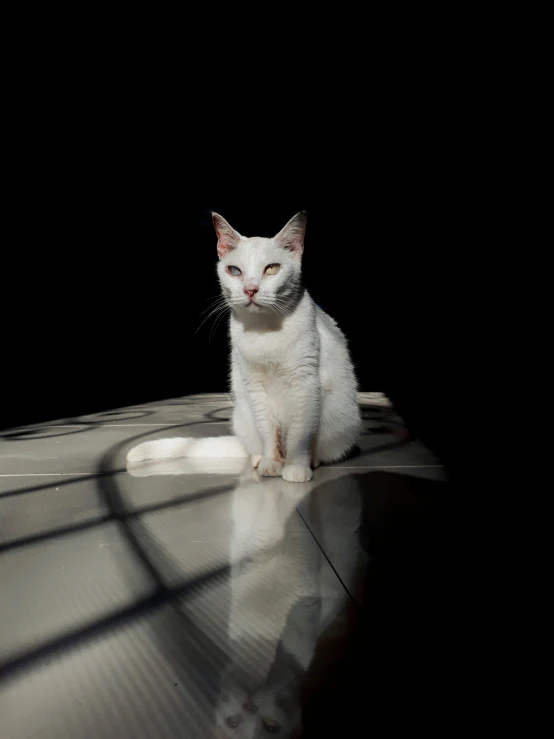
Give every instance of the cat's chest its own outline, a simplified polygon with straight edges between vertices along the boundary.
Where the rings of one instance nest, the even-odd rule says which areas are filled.
[[[257,366],[270,366],[274,367],[285,366],[290,359],[291,355],[291,348],[287,339],[281,332],[267,332],[263,333],[249,332],[244,332],[237,335],[234,339],[233,345],[238,351],[245,362]]]

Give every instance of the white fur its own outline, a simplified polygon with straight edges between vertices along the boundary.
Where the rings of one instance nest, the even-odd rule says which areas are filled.
[[[146,442],[130,450],[127,460],[131,462],[177,456],[234,456],[248,454],[262,476],[280,476],[290,482],[305,482],[312,478],[312,465],[341,460],[356,443],[360,428],[356,381],[345,338],[335,321],[314,303],[301,281],[301,260],[306,222],[305,213],[299,213],[273,238],[247,238],[240,235],[218,214],[213,215],[218,241],[219,262],[217,269],[224,301],[231,310],[230,329],[232,343],[231,382],[234,399],[233,428],[241,446],[224,443],[224,437],[207,440],[205,446],[197,439],[175,439]],[[269,264],[280,264],[280,270],[271,276],[264,273]],[[230,265],[241,270],[240,277],[228,273]],[[284,459],[280,458],[279,447],[284,454]],[[256,290],[253,296],[244,292]]]
[[[146,460],[166,459],[177,457],[206,458],[215,457],[245,458],[244,448],[236,437],[222,436],[223,437],[195,438],[171,438],[144,442],[131,449],[127,456],[127,462],[140,462]]]

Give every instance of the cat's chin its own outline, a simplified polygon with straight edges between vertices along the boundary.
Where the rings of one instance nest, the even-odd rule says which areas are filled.
[[[243,307],[249,312],[261,312],[264,308],[264,306],[262,306],[256,303],[252,302],[247,304]]]

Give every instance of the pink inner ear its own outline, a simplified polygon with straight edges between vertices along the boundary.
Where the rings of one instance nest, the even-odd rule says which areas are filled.
[[[224,238],[218,236],[218,241],[217,248],[218,256],[221,258],[226,255],[226,254],[235,247],[230,243],[230,241]]]
[[[212,216],[214,226],[218,239],[217,249],[220,259],[237,246],[240,236],[230,225],[225,219],[218,214],[214,213]]]
[[[279,233],[275,237],[280,246],[292,252],[298,258],[302,255],[306,226],[306,213],[302,212],[293,217]]]
[[[282,239],[281,244],[282,247],[292,252],[297,252],[301,250],[303,246],[303,234],[291,234],[286,239]]]

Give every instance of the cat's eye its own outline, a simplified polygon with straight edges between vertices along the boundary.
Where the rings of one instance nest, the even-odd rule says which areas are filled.
[[[241,270],[237,267],[232,265],[228,265],[226,269],[229,274],[233,276],[239,276],[242,274]]]
[[[280,269],[280,264],[271,264],[266,267],[264,271],[265,275],[274,275],[278,273]]]
[[[233,729],[237,729],[240,724],[242,720],[242,718],[240,714],[235,715],[227,717],[225,720],[226,725],[230,728]]]

